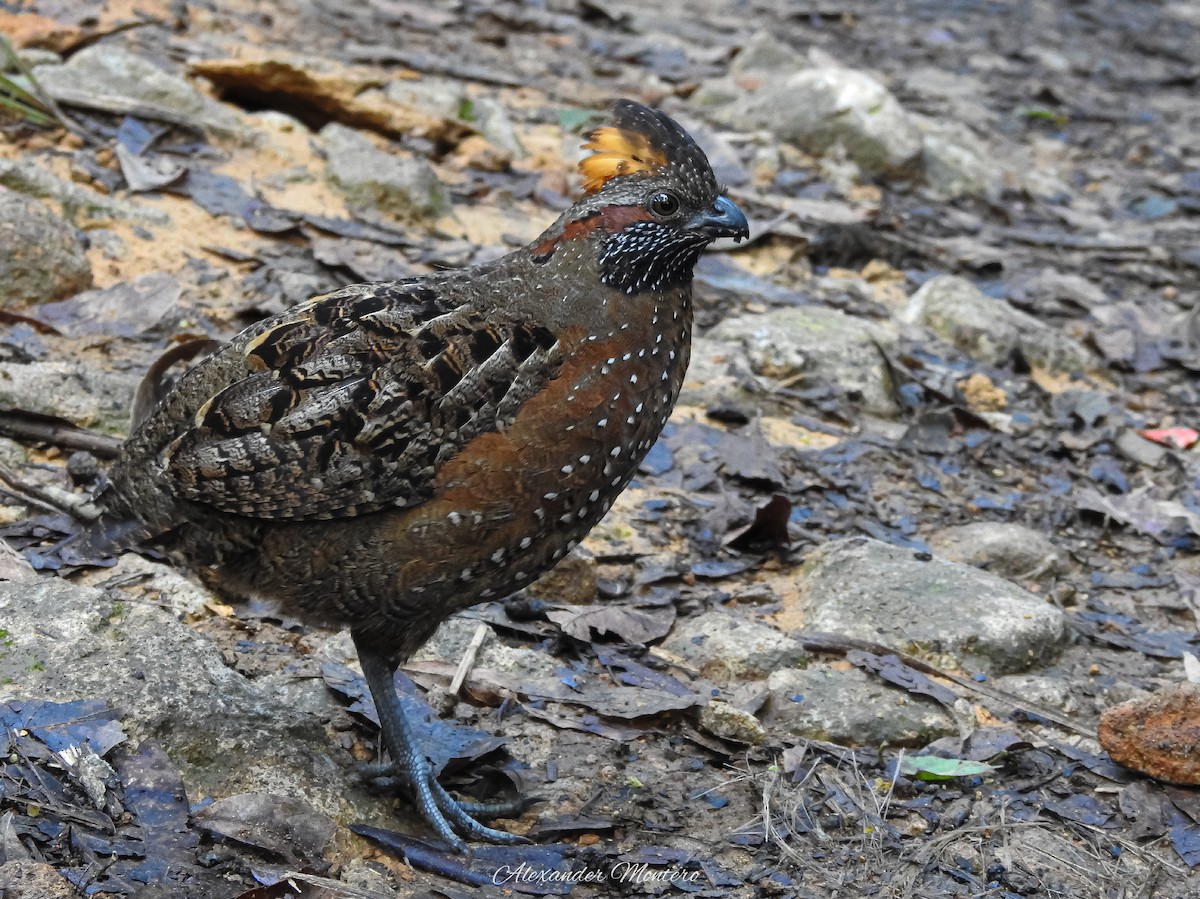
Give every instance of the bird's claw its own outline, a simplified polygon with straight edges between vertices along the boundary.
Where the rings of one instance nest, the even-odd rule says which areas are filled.
[[[535,797],[524,797],[498,802],[474,802],[455,799],[431,774],[427,781],[428,797],[422,797],[422,791],[412,784],[412,794],[420,812],[433,824],[443,838],[460,850],[466,847],[455,838],[453,825],[468,837],[495,843],[513,844],[530,842],[525,838],[484,826],[475,820],[475,816],[505,817],[518,815],[532,803],[538,801]],[[362,763],[356,766],[358,775],[365,781],[401,780],[412,783],[403,765],[390,761],[384,762]]]

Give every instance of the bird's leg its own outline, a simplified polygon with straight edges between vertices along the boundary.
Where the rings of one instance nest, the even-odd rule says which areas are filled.
[[[472,818],[473,814],[503,813],[510,807],[503,804],[481,804],[460,802],[450,795],[437,780],[430,763],[421,746],[415,730],[405,714],[394,686],[395,663],[386,656],[368,648],[355,635],[355,641],[363,674],[374,700],[381,726],[384,744],[398,769],[410,785],[415,803],[422,815],[444,840],[461,853],[468,849],[458,834],[481,841],[504,844],[514,844],[528,842],[524,837],[484,826]]]

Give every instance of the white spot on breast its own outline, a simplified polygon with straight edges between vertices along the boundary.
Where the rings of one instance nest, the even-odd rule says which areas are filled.
[[[589,501],[594,502],[598,500],[600,495],[598,490],[593,490],[589,495]]]
[[[459,525],[462,521],[462,516],[457,512],[451,511],[447,517],[451,524],[455,525]]]
[[[473,576],[473,570],[470,568],[464,568],[460,574],[460,580],[465,581],[469,581]]]
[[[638,378],[636,374],[632,374],[629,379],[631,384],[635,384],[638,382]]]
[[[568,464],[561,467],[560,471],[565,475],[569,475],[574,471],[573,466]]]
[[[555,501],[558,497],[558,492],[551,492],[544,494],[544,499],[550,501]]]
[[[520,540],[519,545],[520,549],[527,549],[531,544],[533,540],[529,537],[525,537]]]
[[[608,418],[602,418],[597,421],[597,427],[605,427],[608,423]]]
[[[582,454],[579,458],[579,463],[583,465],[587,465],[591,460],[591,454]]]
[[[502,547],[495,552],[490,557],[493,563],[501,564],[505,555],[505,551]]]

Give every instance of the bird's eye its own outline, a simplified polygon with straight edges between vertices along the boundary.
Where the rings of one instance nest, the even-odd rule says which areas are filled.
[[[661,217],[671,216],[679,210],[680,202],[678,198],[675,194],[665,191],[654,194],[650,199],[648,205],[649,210],[654,214]]]

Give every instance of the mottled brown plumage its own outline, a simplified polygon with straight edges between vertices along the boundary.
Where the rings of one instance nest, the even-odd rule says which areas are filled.
[[[81,544],[92,550],[124,529],[117,522],[137,520],[137,536],[153,539],[236,594],[259,594],[310,620],[350,627],[383,722],[386,746],[413,787],[420,809],[444,838],[507,839],[469,816],[487,810],[454,801],[438,784],[391,690],[392,672],[452,612],[520,589],[556,563],[602,517],[658,436],[678,395],[690,351],[692,269],[701,251],[716,236],[744,236],[747,220],[718,190],[704,154],[678,125],[661,113],[620,100],[609,127],[589,134],[595,154],[581,164],[590,191],[530,246],[484,266],[391,283],[355,285],[305,302],[248,329],[192,369],[135,429],[110,475],[105,515]]]

